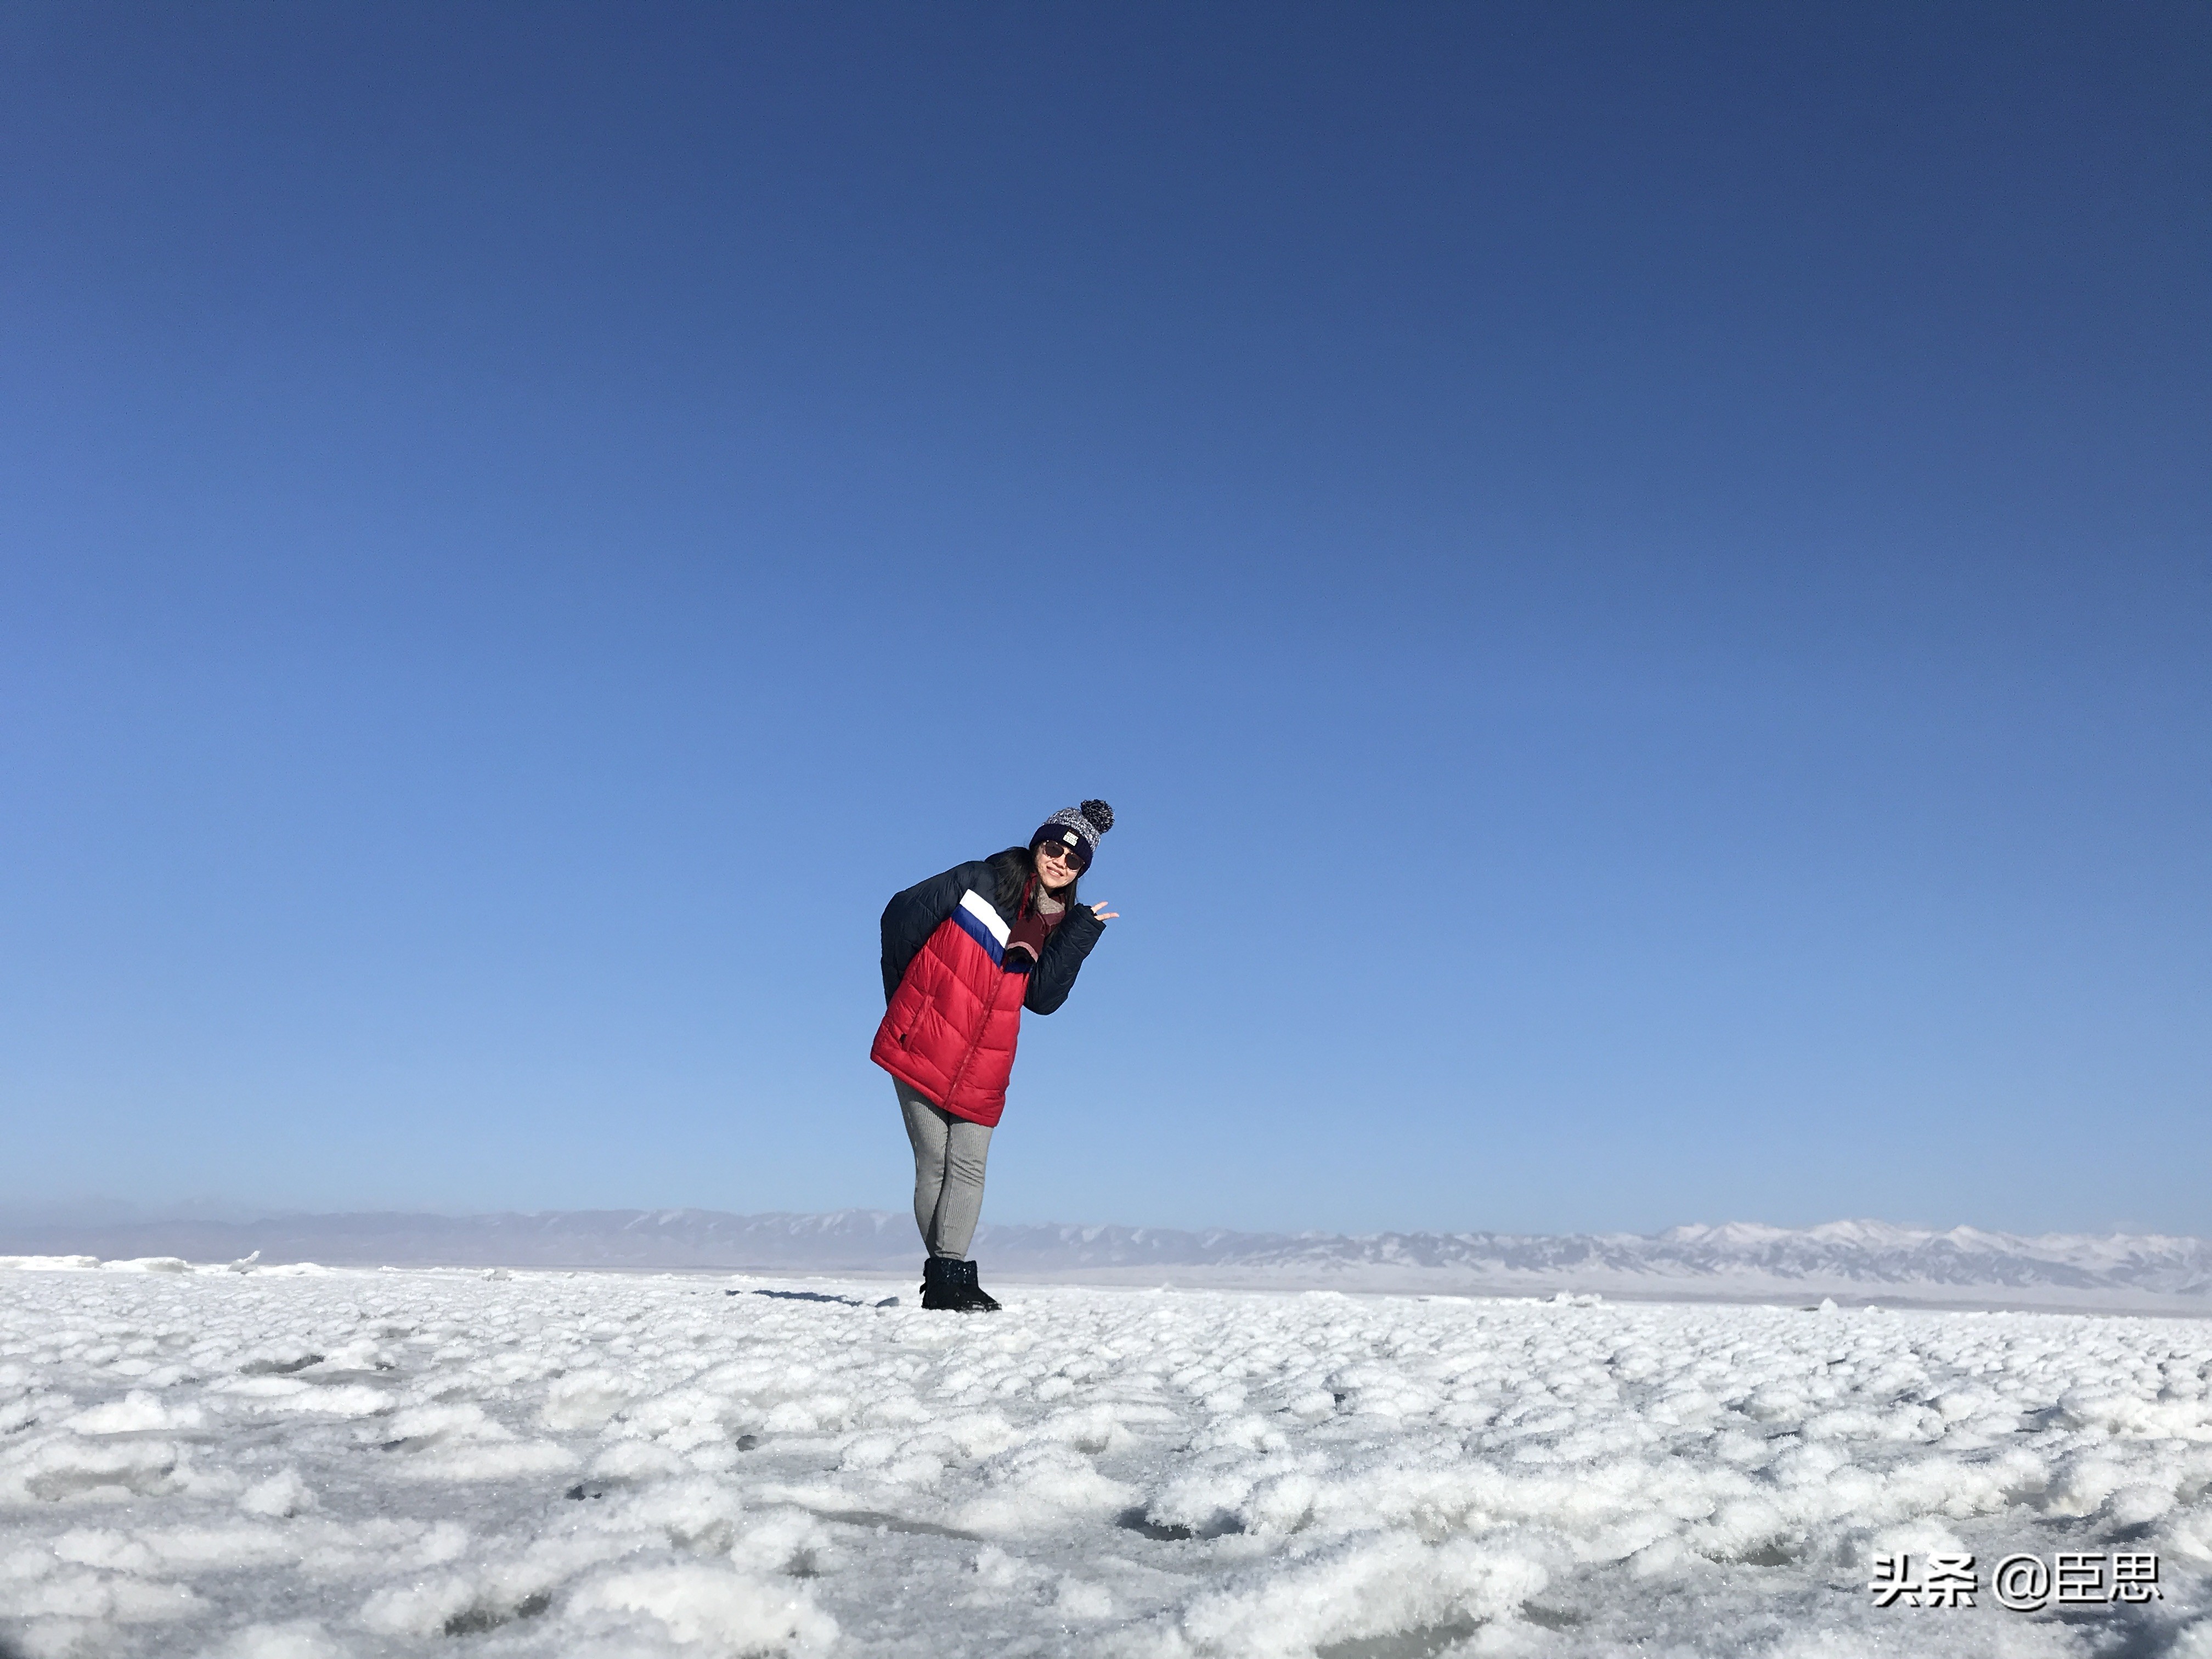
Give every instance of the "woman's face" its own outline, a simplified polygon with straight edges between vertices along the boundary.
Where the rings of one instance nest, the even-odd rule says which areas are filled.
[[[1075,881],[1079,872],[1073,853],[1060,842],[1045,842],[1039,846],[1035,854],[1035,867],[1042,884],[1049,890],[1059,890]]]

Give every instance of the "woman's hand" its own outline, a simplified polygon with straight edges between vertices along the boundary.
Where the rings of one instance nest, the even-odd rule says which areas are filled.
[[[1089,907],[1097,919],[1101,921],[1118,918],[1119,913],[1108,910],[1105,902],[1092,904]]]

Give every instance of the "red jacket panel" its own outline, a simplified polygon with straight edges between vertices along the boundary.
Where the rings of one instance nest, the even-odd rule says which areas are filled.
[[[1000,1121],[1017,1046],[1028,975],[1004,967],[1007,924],[989,901],[970,887],[908,963],[876,1035],[870,1057],[874,1062],[954,1115],[991,1127]]]

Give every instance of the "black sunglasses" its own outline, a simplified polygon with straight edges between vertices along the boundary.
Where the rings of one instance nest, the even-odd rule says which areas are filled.
[[[1039,844],[1036,850],[1038,857],[1050,856],[1072,867],[1079,867],[1079,854],[1074,848],[1060,842],[1047,842]]]

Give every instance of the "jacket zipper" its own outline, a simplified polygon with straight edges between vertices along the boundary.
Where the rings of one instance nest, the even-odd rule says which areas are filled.
[[[986,1006],[984,1019],[978,1028],[976,1034],[966,1048],[946,1090],[948,1099],[957,1091],[988,1028],[989,1019],[995,1011],[1006,982],[1017,976],[1002,971],[1000,980],[994,986],[990,1000]]]

